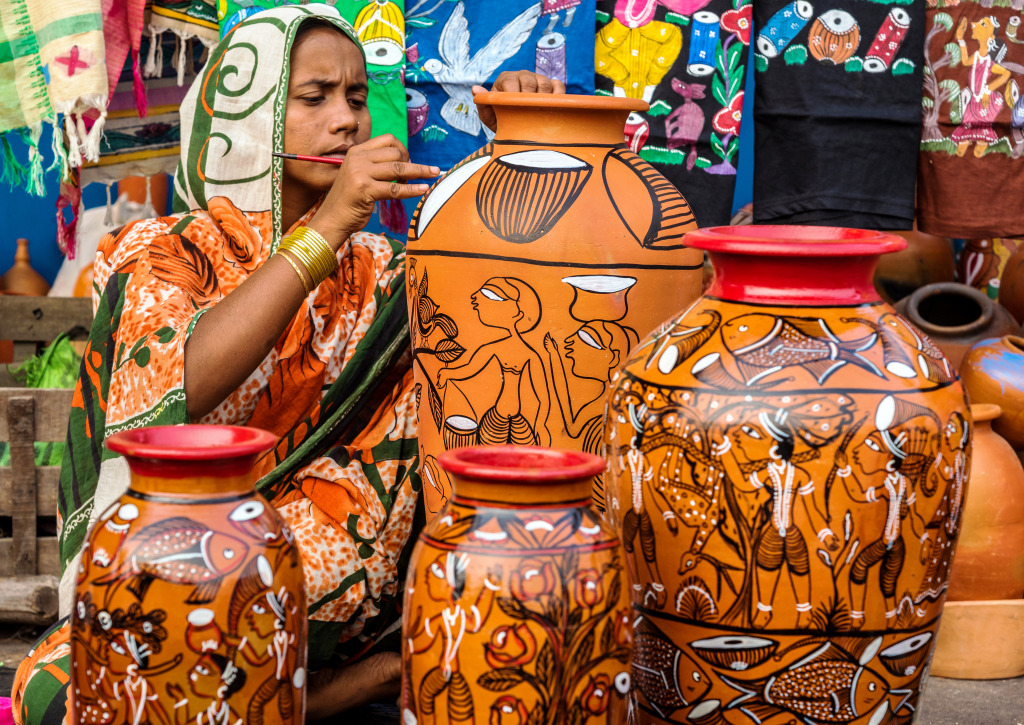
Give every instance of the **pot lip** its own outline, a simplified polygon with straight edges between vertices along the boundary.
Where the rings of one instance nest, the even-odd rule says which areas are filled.
[[[702,228],[686,234],[683,240],[687,246],[708,251],[760,256],[817,257],[848,257],[878,255],[900,251],[907,247],[906,239],[895,234],[877,231],[839,227],[786,225],[745,225],[741,226],[722,226]]]
[[[278,439],[274,434],[260,428],[236,426],[195,424],[147,427],[115,433],[107,437],[105,443],[110,450],[129,457],[171,461],[198,461],[221,460],[257,455],[274,447]]]
[[[1000,417],[1002,413],[1002,409],[999,405],[990,403],[971,403],[970,408],[971,416],[975,423],[995,420]]]
[[[497,445],[493,446],[472,446],[448,450],[440,454],[437,459],[441,468],[460,478],[476,481],[538,485],[586,480],[592,478],[605,470],[606,461],[599,456],[584,452],[537,446]]]
[[[640,112],[649,110],[649,104],[640,99],[592,95],[570,94],[547,94],[516,92],[505,92],[487,91],[473,97],[473,102],[477,105],[504,106],[580,110],[601,110],[627,112]]]
[[[915,318],[913,322],[927,333],[949,335],[967,334],[982,328],[990,323],[995,315],[995,303],[981,291],[971,286],[955,282],[941,282],[927,285],[916,290],[907,298],[906,307],[907,313],[913,312]],[[961,294],[974,300],[980,306],[981,314],[977,319],[964,325],[952,326],[945,326],[937,325],[922,317],[919,312],[919,307],[922,301],[933,296],[952,293]]]

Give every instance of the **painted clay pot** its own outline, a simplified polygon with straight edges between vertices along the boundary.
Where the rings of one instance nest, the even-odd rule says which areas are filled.
[[[954,281],[956,272],[955,258],[951,240],[919,231],[915,230],[890,232],[904,238],[908,244],[904,250],[883,256],[879,261],[874,277],[875,285],[882,297],[891,304],[911,294],[918,289],[932,283]]]
[[[1019,334],[1020,326],[1008,311],[980,291],[963,284],[949,282],[931,284],[916,291],[896,304],[896,310],[926,334],[945,355],[954,368],[959,368],[963,356],[970,347],[982,339],[1009,334]]]
[[[687,244],[709,252],[716,271],[714,284],[704,298],[641,342],[614,381],[609,394],[607,514],[622,537],[637,594],[633,680],[642,723],[730,722],[797,722],[876,723],[911,720],[940,615],[970,454],[969,413],[955,370],[929,340],[880,300],[871,281],[878,255],[903,248],[900,237],[876,232],[818,227],[743,226],[706,229],[686,235]],[[688,690],[667,686],[686,681]]]
[[[1014,317],[1019,322],[1024,323],[1024,244],[1007,260],[1000,277],[999,296],[1000,302]]]
[[[144,428],[110,435],[106,442],[110,449],[125,456],[132,473],[129,489],[97,520],[84,545],[71,619],[71,703],[74,723],[115,723],[254,722],[297,725],[304,722],[307,615],[300,559],[289,530],[274,508],[254,490],[253,463],[277,441],[271,433],[253,428],[199,425]]]
[[[986,600],[1019,599],[1024,596],[1024,468],[1009,443],[991,428],[1001,413],[999,406],[991,404],[972,404],[971,411],[974,423],[974,444],[969,482],[971,494],[963,509],[956,557],[950,573],[948,600]]]
[[[442,450],[484,444],[553,445],[597,454],[601,437],[607,381],[637,341],[676,309],[692,302],[701,291],[702,253],[682,247],[682,233],[696,227],[690,207],[669,182],[623,144],[622,127],[629,112],[647,109],[645,102],[630,99],[540,94],[491,93],[474,97],[476,103],[493,105],[500,129],[495,141],[458,164],[424,197],[411,222],[408,246],[408,295],[416,377],[420,399],[419,434],[421,458],[430,470]],[[424,489],[428,517],[440,510],[451,489],[428,475]]]
[[[993,338],[980,341],[966,353],[960,368],[963,383],[972,403],[987,403],[999,405],[1002,413],[992,424],[994,431],[1007,440],[1018,453],[1024,451],[1024,363],[1024,337],[1008,335],[1001,338]]]
[[[1001,284],[1000,279],[1008,261],[1019,247],[1024,246],[1024,239],[1016,238],[986,238],[967,240],[960,254],[957,266],[957,279],[961,282],[980,290],[994,299],[1000,300],[1002,305],[1000,290]]]
[[[464,448],[441,453],[439,475],[452,477],[453,493],[438,516],[427,524],[414,547],[406,581],[403,616],[403,723],[470,723],[558,725],[565,723],[625,723],[626,719],[632,635],[628,580],[621,543],[590,505],[592,478],[604,468],[604,459],[586,453],[536,447],[496,446]]]

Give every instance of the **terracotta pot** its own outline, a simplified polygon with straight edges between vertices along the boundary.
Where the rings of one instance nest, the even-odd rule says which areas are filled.
[[[706,229],[686,235],[687,244],[710,252],[717,280],[706,296],[641,343],[614,382],[609,397],[607,513],[622,537],[638,598],[633,678],[643,723],[683,722],[716,700],[725,721],[741,723],[750,711],[766,722],[878,722],[911,718],[941,610],[970,454],[969,418],[964,393],[943,354],[879,299],[872,282],[877,256],[904,247],[900,237],[869,231],[815,227],[744,226]],[[676,680],[692,684],[685,692],[665,685]],[[892,691],[904,692],[906,700],[889,699]]]
[[[475,444],[541,444],[597,453],[600,442],[607,382],[633,345],[673,310],[690,303],[700,294],[702,253],[681,246],[682,233],[696,227],[691,210],[674,186],[638,156],[623,147],[622,126],[629,112],[647,108],[642,101],[619,98],[500,93],[476,96],[475,102],[494,106],[500,130],[495,141],[458,164],[423,199],[411,222],[408,246],[408,294],[416,380],[420,388],[419,436],[422,461],[431,464],[446,449]],[[438,512],[451,490],[443,482],[428,478],[424,491],[428,516]]]
[[[937,638],[931,672],[934,676],[961,679],[1007,679],[1024,676],[1024,599],[1008,600],[952,602],[947,603]]]
[[[972,403],[989,403],[999,405],[1002,413],[992,424],[993,429],[1010,443],[1013,448],[1019,452],[1024,451],[1024,363],[1024,338],[1010,335],[1000,338],[992,338],[981,341],[967,352],[960,367],[961,378]]]
[[[999,293],[1000,302],[1015,318],[1019,322],[1024,323],[1024,246],[1018,248],[1005,264],[1000,280]]]
[[[1001,277],[1008,261],[1018,248],[1024,245],[1024,239],[1016,238],[998,238],[967,240],[958,260],[957,271],[958,281],[980,290],[992,298],[1001,301]]]
[[[437,463],[453,478],[454,492],[438,516],[427,524],[413,550],[406,581],[403,621],[403,723],[558,724],[566,723],[625,723],[632,637],[629,589],[621,543],[589,505],[593,477],[604,468],[604,460],[586,453],[533,447],[494,446],[464,448],[443,453]]]
[[[29,249],[29,240],[24,238],[18,238],[13,266],[4,273],[2,280],[3,289],[10,294],[16,294],[42,296],[47,294],[50,288],[49,284],[31,265]]]
[[[874,279],[875,285],[882,297],[891,304],[911,294],[920,287],[939,282],[953,282],[956,278],[956,264],[952,244],[949,239],[919,231],[915,228],[911,231],[891,231],[908,241],[905,250],[886,255],[879,260]]]
[[[84,546],[71,620],[71,685],[74,722],[159,723],[202,721],[234,722],[304,723],[307,615],[300,560],[290,532],[274,508],[254,490],[253,463],[277,441],[272,434],[258,429],[205,425],[143,428],[109,435],[106,446],[126,457],[131,470],[131,487],[97,520]]]
[[[963,512],[956,557],[950,573],[948,600],[981,600],[1018,599],[1024,596],[1024,468],[1009,443],[991,429],[1001,412],[999,405],[975,404],[970,407],[974,423],[974,446],[969,480],[971,493]]]
[[[91,297],[94,278],[94,268],[92,264],[87,264],[80,272],[77,278],[72,292],[72,296],[77,297]]]
[[[982,339],[1020,332],[1020,326],[1009,312],[980,291],[966,285],[948,282],[929,285],[918,290],[895,306],[897,311],[927,335],[946,356],[954,368],[958,368],[965,353],[974,344]]]

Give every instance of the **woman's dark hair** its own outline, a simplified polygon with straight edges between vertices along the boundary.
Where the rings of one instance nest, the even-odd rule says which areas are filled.
[[[329,21],[323,18],[312,16],[305,20],[300,24],[293,40],[293,47],[296,42],[310,31],[319,28],[326,28],[334,31],[346,39],[351,40],[350,36],[348,35],[337,26]]]

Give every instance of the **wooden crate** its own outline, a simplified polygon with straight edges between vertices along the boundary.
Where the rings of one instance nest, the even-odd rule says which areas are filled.
[[[40,351],[42,347],[51,342],[62,333],[68,333],[72,340],[86,340],[93,319],[92,304],[89,298],[42,297],[10,295],[2,295],[0,299],[0,340],[12,340],[14,344],[13,367],[17,366]],[[0,366],[0,388],[19,385],[4,366]]]

